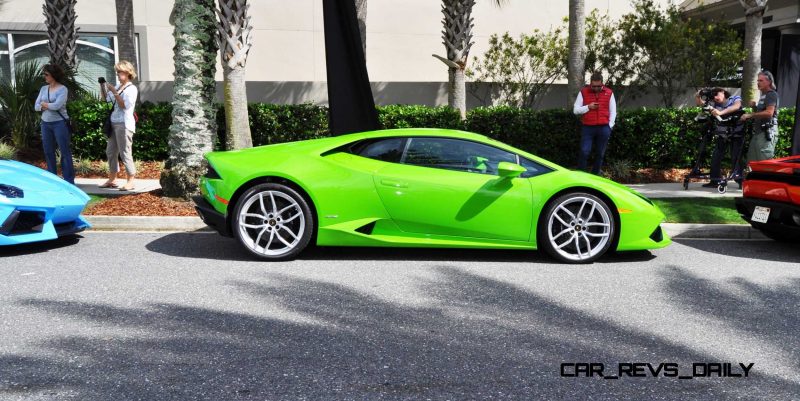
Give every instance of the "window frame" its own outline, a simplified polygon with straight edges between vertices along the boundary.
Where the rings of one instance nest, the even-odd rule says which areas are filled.
[[[407,163],[406,160],[409,148],[414,139],[439,139],[461,141],[488,147],[492,148],[499,151],[511,154],[515,157],[515,164],[522,166],[522,160],[523,160],[540,167],[541,171],[535,173],[529,170],[521,174],[519,178],[532,178],[552,172],[554,169],[514,152],[481,142],[463,138],[439,136],[387,136],[385,137],[371,138],[359,140],[348,144],[340,149],[351,155],[361,157],[380,162],[405,165],[408,166],[418,167],[449,171],[483,175],[500,176],[497,174],[493,174],[428,166]],[[354,152],[354,148],[363,143],[368,142],[376,143],[382,140],[405,139],[401,157],[399,162],[381,160],[365,156]]]

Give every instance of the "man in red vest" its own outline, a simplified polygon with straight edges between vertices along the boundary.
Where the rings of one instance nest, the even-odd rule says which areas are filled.
[[[587,166],[587,161],[594,142],[596,153],[592,170],[593,174],[599,175],[606,149],[616,117],[616,104],[613,92],[603,85],[603,76],[596,71],[590,78],[590,85],[584,86],[577,96],[573,110],[574,114],[582,117],[582,133],[578,163],[578,169],[585,170]]]

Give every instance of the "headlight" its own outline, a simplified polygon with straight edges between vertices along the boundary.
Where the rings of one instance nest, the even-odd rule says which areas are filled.
[[[0,184],[0,196],[8,198],[23,198],[24,194],[23,190],[17,187],[9,185]]]

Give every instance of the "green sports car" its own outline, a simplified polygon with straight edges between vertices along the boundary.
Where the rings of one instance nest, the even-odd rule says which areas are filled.
[[[313,241],[320,246],[365,246],[517,249],[542,249],[560,261],[572,263],[591,263],[610,250],[641,250],[665,247],[672,242],[659,227],[665,215],[645,197],[624,186],[587,173],[569,170],[503,143],[478,134],[444,129],[400,129],[376,131],[207,154],[208,170],[201,180],[201,195],[194,198],[196,209],[204,222],[226,236],[234,236],[252,255],[272,261],[294,258]]]

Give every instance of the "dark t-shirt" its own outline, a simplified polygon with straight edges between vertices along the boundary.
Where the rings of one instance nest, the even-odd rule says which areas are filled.
[[[757,104],[756,109],[757,112],[763,111],[767,109],[767,107],[771,105],[775,107],[774,112],[772,118],[772,123],[777,125],[777,118],[779,99],[777,92],[772,90],[764,94],[761,95]]]

